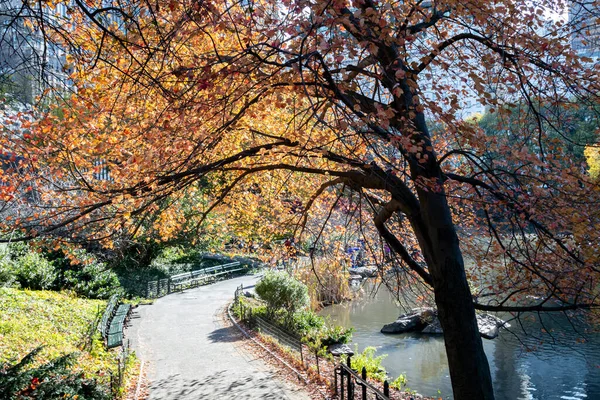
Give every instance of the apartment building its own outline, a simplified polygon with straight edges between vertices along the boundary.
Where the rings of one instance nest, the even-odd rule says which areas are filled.
[[[46,40],[43,32],[44,26],[38,23],[42,18],[47,26],[64,23],[68,17],[67,7],[63,4],[59,4],[54,8],[40,7],[39,2],[34,5],[17,0],[0,0],[0,94],[22,104],[33,104],[38,96],[47,88],[63,90],[70,86],[69,71],[65,69],[66,59],[66,53],[61,47]]]
[[[580,56],[592,58],[594,63],[600,61],[600,8],[597,0],[578,0],[577,2],[573,1],[569,6],[569,24],[572,30],[571,43],[573,48]]]

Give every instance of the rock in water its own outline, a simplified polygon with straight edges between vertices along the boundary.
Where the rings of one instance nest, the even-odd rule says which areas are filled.
[[[420,332],[426,334],[442,334],[443,332],[440,322],[437,316],[437,310],[430,308],[421,308],[419,309],[413,309],[411,313],[403,314],[395,322],[385,325],[381,330],[382,333],[393,333]],[[495,339],[499,334],[500,327],[510,327],[510,325],[501,319],[489,314],[477,314],[476,316],[479,332],[482,337],[488,339]]]
[[[483,338],[490,339],[496,338],[499,334],[499,329],[502,327],[510,328],[510,325],[501,319],[489,314],[477,314],[476,316],[478,327],[480,334]]]
[[[443,334],[443,331],[439,319],[436,317],[433,321],[422,330],[421,333],[428,334]]]
[[[386,324],[381,330],[382,333],[393,333],[393,334],[409,332],[420,331],[428,325],[435,316],[435,310],[429,308],[413,309],[412,312],[402,315],[394,322],[390,324]]]
[[[354,353],[350,347],[348,345],[344,344],[334,344],[329,346],[328,345],[328,350],[333,356],[350,355],[350,356],[354,355]]]
[[[350,268],[349,272],[350,272],[351,275],[358,275],[365,278],[374,277],[377,275],[377,269],[375,268],[363,267],[358,267],[354,268]]]

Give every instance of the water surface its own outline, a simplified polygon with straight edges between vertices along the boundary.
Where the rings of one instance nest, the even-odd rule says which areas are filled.
[[[513,334],[505,331],[495,340],[484,340],[484,348],[489,362],[497,400],[527,400],[564,399],[569,400],[600,399],[600,335],[586,332],[580,326],[577,333],[563,316],[543,318],[543,325],[533,316],[522,318],[523,327],[529,334],[524,336],[519,323],[513,323]],[[373,295],[364,294],[360,299],[344,304],[327,307],[320,314],[329,316],[340,325],[355,328],[353,343],[357,344],[360,352],[367,346],[377,347],[377,354],[389,354],[383,363],[392,379],[402,373],[407,375],[409,388],[427,396],[439,396],[451,399],[451,387],[443,339],[439,336],[412,334],[388,335],[379,332],[382,326],[395,320],[402,311],[397,305],[392,294],[382,287]],[[553,337],[540,333],[543,328],[552,333]]]

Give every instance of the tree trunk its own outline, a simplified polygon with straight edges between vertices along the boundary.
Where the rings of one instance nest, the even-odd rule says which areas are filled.
[[[420,246],[430,253],[425,257],[432,261],[429,267],[433,282],[438,315],[443,331],[453,390],[455,400],[492,400],[494,396],[489,366],[478,330],[472,298],[466,277],[463,258],[459,246],[459,242],[451,216],[451,212],[443,192],[420,191],[419,196],[421,203],[421,216],[426,227],[430,246]]]

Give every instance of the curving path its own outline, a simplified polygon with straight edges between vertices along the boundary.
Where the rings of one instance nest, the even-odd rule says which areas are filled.
[[[244,348],[243,337],[237,329],[224,321],[222,317],[226,305],[231,301],[235,288],[243,283],[245,287],[253,286],[258,277],[244,276],[166,296],[157,300],[151,305],[141,305],[132,311],[131,322],[125,333],[138,357],[144,364],[144,371],[148,384],[149,399],[163,400],[176,399],[270,399],[305,400],[310,398],[303,389],[281,379],[273,368]]]

